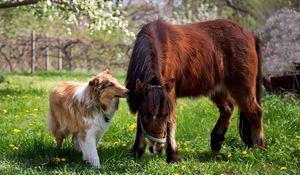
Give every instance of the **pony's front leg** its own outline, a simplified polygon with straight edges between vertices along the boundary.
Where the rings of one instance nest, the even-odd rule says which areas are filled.
[[[139,120],[137,117],[137,126],[135,142],[131,152],[132,152],[132,154],[136,157],[141,157],[142,155],[145,151],[146,145],[146,141],[144,135],[143,135]]]
[[[175,138],[176,128],[176,119],[174,111],[170,114],[169,122],[168,120],[167,127],[167,145],[166,150],[167,158],[166,162],[168,163],[172,162],[176,162],[180,161],[180,157],[178,151],[178,149]]]

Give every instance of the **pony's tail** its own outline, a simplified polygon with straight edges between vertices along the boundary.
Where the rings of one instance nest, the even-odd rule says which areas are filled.
[[[261,46],[260,48],[261,42],[258,37],[255,37],[256,50],[258,58],[258,70],[256,82],[256,100],[259,105],[261,104],[262,87],[263,76],[262,75],[262,61]]]
[[[262,72],[261,68],[262,62],[261,50],[260,45],[261,43],[258,37],[255,36],[255,45],[257,54],[258,62],[258,66],[257,64],[258,70],[256,80],[256,100],[259,105],[261,104],[262,85]],[[247,117],[245,113],[242,111],[240,111],[239,128],[239,132],[242,139],[244,143],[245,143],[250,147],[252,147],[253,144],[250,138],[250,134],[251,126],[250,122]]]

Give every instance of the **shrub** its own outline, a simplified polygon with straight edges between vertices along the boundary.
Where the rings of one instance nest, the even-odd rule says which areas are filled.
[[[300,61],[300,13],[296,11],[289,9],[281,9],[273,14],[270,18],[268,18],[264,26],[260,29],[259,29],[258,33],[264,44],[264,52],[265,58],[264,71],[268,74],[276,74],[281,73],[285,71],[291,71],[293,65],[292,63],[296,61]]]

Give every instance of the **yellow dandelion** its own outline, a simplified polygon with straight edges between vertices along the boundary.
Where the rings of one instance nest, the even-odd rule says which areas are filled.
[[[3,112],[6,113],[9,111],[7,109],[3,109]]]
[[[179,110],[183,110],[184,108],[183,104],[182,106],[181,104],[179,107]]]
[[[12,144],[9,144],[9,147],[13,150],[18,150],[19,149],[16,145]]]
[[[21,132],[21,130],[16,128],[14,128],[13,131],[14,134],[17,134]]]
[[[232,159],[232,155],[230,153],[227,155],[227,159],[230,160]]]
[[[135,122],[134,124],[132,124],[128,127],[128,131],[134,131],[137,125]]]
[[[34,108],[34,111],[38,111],[38,109],[36,108]]]
[[[300,136],[297,136],[294,138],[299,139],[300,139]]]
[[[243,151],[242,153],[243,155],[247,155],[247,151]]]
[[[222,160],[222,155],[219,154],[216,156],[218,160]]]
[[[287,167],[284,166],[279,169],[282,171],[288,170],[287,169]]]

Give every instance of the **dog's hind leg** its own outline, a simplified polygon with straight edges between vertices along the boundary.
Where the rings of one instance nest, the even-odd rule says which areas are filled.
[[[66,129],[62,131],[60,130],[55,130],[53,133],[54,136],[56,140],[56,148],[60,149],[62,147],[63,141],[68,135],[69,131],[68,133],[67,129]]]
[[[61,127],[59,123],[55,118],[56,117],[52,116],[56,114],[50,111],[52,110],[50,110],[47,115],[46,123],[49,130],[51,134],[55,137],[56,143],[56,148],[60,149],[62,145],[64,138],[68,135],[68,131],[66,129],[62,130],[61,131]]]
[[[72,137],[72,143],[77,151],[81,151],[80,148],[77,136],[77,133],[74,133]]]

